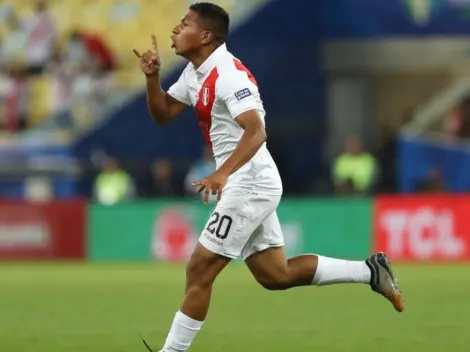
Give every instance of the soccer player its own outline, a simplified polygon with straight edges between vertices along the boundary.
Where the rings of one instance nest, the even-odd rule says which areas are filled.
[[[282,182],[276,166],[266,146],[265,113],[255,77],[243,64],[228,51],[225,43],[229,30],[229,16],[224,9],[214,4],[202,2],[192,5],[182,20],[173,30],[171,37],[175,53],[190,61],[177,81],[166,93],[161,87],[159,70],[160,66],[156,37],[152,35],[153,50],[140,53],[134,49],[146,78],[148,110],[157,124],[170,124],[187,106],[193,106],[204,137],[211,146],[216,160],[217,170],[203,180],[193,183],[198,191],[204,193],[206,202],[210,194],[217,196],[218,202],[203,231],[186,268],[186,288],[183,302],[175,316],[162,351],[167,352],[187,351],[202,326],[208,311],[214,281],[231,260],[239,257],[243,259],[256,280],[267,290],[283,290],[299,286],[314,285],[318,286],[345,283],[360,283],[370,285],[371,289],[387,298],[400,313],[404,306],[398,285],[385,254],[381,253],[374,254],[364,261],[350,261],[309,254],[287,259],[283,247],[284,241],[276,210],[282,196]]]

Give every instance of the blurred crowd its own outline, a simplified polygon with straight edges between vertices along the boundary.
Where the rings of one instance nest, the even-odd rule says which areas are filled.
[[[116,158],[106,157],[101,164],[101,169],[94,181],[93,197],[96,201],[107,204],[140,198],[201,197],[192,186],[193,182],[202,179],[217,170],[210,147],[205,146],[200,153],[201,157],[184,170],[185,175],[183,179],[176,174],[180,173],[170,159],[163,158],[155,161],[150,167],[146,177],[137,179],[133,177],[131,167],[128,171]],[[345,141],[344,150],[331,162],[328,183],[322,193],[348,197],[361,196],[368,196],[376,194],[392,194],[397,192],[397,151],[396,134],[388,133],[379,149],[373,152],[366,150],[360,137],[352,135]],[[432,169],[423,178],[416,181],[415,191],[419,193],[439,193],[447,190],[444,178],[438,166]],[[282,165],[278,165],[282,177],[283,172]],[[290,189],[285,189],[285,194],[290,194]],[[211,196],[210,200],[214,202],[215,198]]]
[[[112,87],[112,81],[110,73],[116,66],[115,58],[103,38],[93,33],[87,33],[76,30],[69,33],[65,42],[60,45],[57,31],[56,19],[48,9],[48,3],[44,0],[37,0],[34,5],[34,12],[21,18],[10,5],[0,3],[0,22],[4,24],[3,29],[0,34],[0,130],[11,132],[25,129],[32,125],[31,115],[41,113],[57,114],[68,110],[72,107],[79,108],[85,100],[89,109],[97,109],[101,106],[100,101]],[[39,101],[35,104],[33,94],[37,94],[37,88],[46,81],[51,87],[49,95],[36,97]],[[42,110],[37,104],[50,107]]]
[[[204,146],[200,154],[200,158],[195,161],[184,170],[185,174],[183,178],[179,177],[177,168],[170,159],[163,158],[155,161],[149,168],[146,177],[142,178],[134,177],[132,173],[133,167],[127,169],[118,159],[111,156],[104,157],[100,163],[101,168],[94,181],[93,197],[96,201],[107,204],[139,198],[200,197],[192,185],[193,182],[204,178],[216,170],[216,166],[210,146]],[[395,151],[394,138],[390,139],[377,153],[371,153],[365,150],[361,139],[356,136],[352,136],[346,141],[344,151],[334,161],[331,167],[329,191],[327,193],[345,196],[359,196],[370,195],[378,192],[385,193],[392,193],[396,191],[395,171]],[[282,166],[278,165],[281,175],[283,174]],[[216,199],[211,195],[211,202]],[[285,192],[289,194],[289,188]]]
[[[216,166],[211,149],[207,145],[202,149],[200,158],[193,162],[188,169],[182,183],[175,175],[174,165],[170,159],[163,158],[156,160],[150,166],[148,174],[143,180],[136,180],[123,166],[119,160],[111,156],[105,157],[101,163],[101,170],[95,179],[93,190],[93,198],[98,202],[105,204],[113,204],[117,202],[129,200],[136,198],[166,198],[179,196],[194,197],[204,196],[198,194],[192,183],[206,177],[216,170]],[[211,194],[210,201],[216,200]]]

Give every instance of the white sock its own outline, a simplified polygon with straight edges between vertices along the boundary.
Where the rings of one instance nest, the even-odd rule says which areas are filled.
[[[320,286],[343,283],[369,283],[371,279],[371,272],[365,261],[350,261],[320,256],[318,256],[318,264],[316,272],[312,282],[312,285]]]
[[[202,327],[203,323],[204,322],[195,320],[187,316],[179,310],[176,314],[172,325],[163,348],[161,352],[182,352],[186,351],[191,345],[196,335]]]

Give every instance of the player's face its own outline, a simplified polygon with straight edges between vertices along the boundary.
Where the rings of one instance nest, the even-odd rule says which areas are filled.
[[[208,32],[202,29],[198,22],[198,14],[190,10],[184,17],[178,25],[173,29],[173,33],[171,37],[172,41],[172,48],[174,48],[177,55],[185,56],[186,54],[197,51],[203,44],[207,37],[206,32]]]

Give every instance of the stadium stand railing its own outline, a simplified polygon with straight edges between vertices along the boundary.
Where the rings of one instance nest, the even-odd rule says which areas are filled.
[[[448,113],[464,98],[470,94],[470,77],[465,77],[456,80],[444,89],[438,92],[429,100],[416,108],[411,121],[403,126],[401,133],[410,137],[436,132],[439,128],[439,123],[441,123],[444,116]]]

